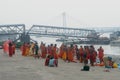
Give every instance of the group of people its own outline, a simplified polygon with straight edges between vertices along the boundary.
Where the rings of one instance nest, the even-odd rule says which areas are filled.
[[[103,61],[104,54],[104,50],[101,45],[100,48],[96,50],[93,45],[89,46],[81,46],[79,47],[76,45],[71,44],[71,45],[62,44],[59,49],[57,46],[57,44],[51,44],[47,46],[42,42],[41,43],[39,46],[37,42],[33,42],[29,43],[23,43],[23,46],[22,44],[20,51],[21,49],[22,56],[34,56],[34,57],[39,59],[40,58],[44,58],[48,59],[49,57],[49,60],[54,59],[56,64],[58,65],[58,58],[64,59],[63,60],[66,62],[75,62],[79,61],[81,63],[88,64],[86,63],[90,62],[91,66],[94,66],[94,64],[97,60],[98,58],[101,64]],[[8,45],[9,47],[8,49],[10,50],[6,50],[6,46],[4,49],[4,53],[6,51],[9,51],[9,55],[11,58],[14,53],[15,55],[15,45],[12,41],[8,41],[4,43],[4,46]],[[48,62],[45,62],[45,66],[46,64]]]
[[[41,58],[47,59],[45,61],[45,66],[49,66],[52,67],[56,66],[57,68],[58,64],[58,49],[56,44],[52,45],[54,44],[51,44],[46,47],[46,46],[42,41],[40,45],[40,47],[37,42],[33,43],[34,42],[30,43],[25,43],[21,46],[22,56],[34,56],[36,60],[37,57],[38,59]]]
[[[24,42],[20,49],[22,53],[22,56],[33,56],[33,54],[35,58],[39,58],[40,57],[39,54],[39,47],[37,42],[33,43],[34,42],[28,43],[26,43]]]
[[[3,45],[3,49],[4,53],[8,54],[6,53],[8,53],[11,58],[15,53],[15,49],[16,47],[15,43],[10,40],[8,40],[4,42]]]
[[[45,59],[45,66],[53,67],[57,67],[58,65],[58,58],[59,58],[65,61],[66,62],[77,62],[84,63],[83,69],[80,70],[85,71],[89,71],[90,67],[90,66],[87,65],[90,64],[92,66],[104,66],[108,68],[110,67],[110,68],[114,67],[115,69],[117,66],[117,64],[113,61],[112,60],[110,57],[104,57],[104,50],[101,45],[97,50],[93,45],[87,46],[81,46],[70,44],[71,45],[61,44],[61,45],[58,49],[57,44],[50,44],[46,46],[46,44],[42,42],[41,42],[40,46],[37,42],[33,42],[29,43],[23,43],[20,49],[21,51],[21,55],[24,56],[32,56],[36,59],[37,57],[38,59],[41,58]],[[15,53],[16,46],[14,42],[10,40],[8,40],[3,43],[3,49],[4,53],[8,53],[8,54],[11,58]]]
[[[62,44],[59,49],[57,46],[57,44],[49,44],[47,47],[42,41],[40,45],[39,46],[37,42],[33,43],[33,42],[31,43],[25,43],[21,46],[22,56],[34,56],[36,58],[47,58],[48,60],[48,55],[52,57],[50,58],[55,58],[53,59],[58,60],[58,58],[60,58],[64,60],[66,62],[75,62],[80,61],[78,62],[83,63],[85,64],[89,62],[90,62],[91,66],[93,66],[96,64],[93,64],[98,62],[98,58],[99,59],[99,63],[103,63],[104,51],[104,50],[101,45],[99,48],[99,49],[96,50],[93,45],[89,46],[81,46],[79,47],[76,45],[71,44],[71,45]]]
[[[71,62],[76,62],[76,58],[80,63],[86,63],[90,62],[91,66],[94,66],[94,62],[95,63],[97,58],[99,58],[100,63],[104,62],[103,61],[104,54],[104,50],[101,45],[100,48],[96,50],[93,45],[89,46],[83,46],[85,47],[81,46],[80,47],[79,49],[77,45],[72,45],[72,44],[69,46],[63,44],[62,46],[61,44],[60,51],[60,55],[59,53],[60,58],[61,58],[66,61]]]
[[[46,55],[51,55],[52,56],[56,59],[58,59],[58,55],[57,57],[58,52],[57,54],[58,49],[56,44],[52,45],[54,44],[51,44],[46,47],[46,46],[42,41],[40,45],[39,46],[37,42],[34,43],[34,42],[31,43],[23,43],[23,45],[21,47],[22,56],[34,56],[36,59],[37,57],[40,58],[38,57],[45,58],[48,56]]]

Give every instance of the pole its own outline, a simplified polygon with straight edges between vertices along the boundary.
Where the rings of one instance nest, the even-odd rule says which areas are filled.
[[[66,13],[64,11],[62,15],[63,15],[63,27],[64,27],[68,26],[66,24]]]

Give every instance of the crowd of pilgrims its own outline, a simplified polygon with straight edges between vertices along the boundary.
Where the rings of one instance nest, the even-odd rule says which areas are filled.
[[[36,42],[32,42],[30,43],[23,43],[23,44],[20,49],[22,54],[22,56],[32,56],[36,59],[37,57],[38,59],[41,58],[47,59],[45,61],[45,66],[56,66],[57,68],[58,64],[58,58],[60,58],[64,60],[66,62],[78,62],[86,64],[90,63],[91,67],[92,65],[93,67],[99,58],[99,63],[103,63],[104,51],[104,50],[101,45],[99,48],[100,49],[95,49],[93,45],[89,46],[84,46],[72,45],[74,44],[69,45],[61,44],[61,45],[58,49],[57,44],[51,44],[46,46],[42,41],[40,45]],[[13,42],[9,42],[9,55],[11,58],[14,53],[15,55],[15,44]],[[5,49],[4,50],[5,52]]]

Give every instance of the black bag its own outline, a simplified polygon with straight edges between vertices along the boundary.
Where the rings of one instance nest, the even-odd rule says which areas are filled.
[[[89,71],[90,69],[91,68],[87,65],[86,64],[83,68],[83,71]]]

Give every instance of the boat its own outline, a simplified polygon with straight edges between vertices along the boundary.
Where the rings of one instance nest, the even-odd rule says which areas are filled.
[[[81,39],[83,40],[79,39],[71,40],[70,39],[66,41],[63,43],[68,44],[99,44],[106,45],[110,44],[110,40],[108,39]]]
[[[57,41],[55,42],[64,42],[69,40],[64,38],[60,38],[55,40]]]

